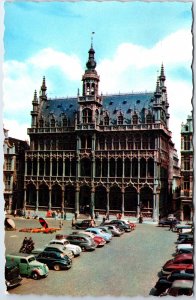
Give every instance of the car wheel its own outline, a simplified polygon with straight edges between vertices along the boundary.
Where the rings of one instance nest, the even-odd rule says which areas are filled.
[[[37,272],[33,272],[32,275],[32,279],[37,280],[41,277],[40,276]]]
[[[54,268],[55,271],[60,271],[61,268],[59,264],[55,264],[53,268]]]
[[[81,246],[82,251],[85,251],[86,250],[85,246]]]

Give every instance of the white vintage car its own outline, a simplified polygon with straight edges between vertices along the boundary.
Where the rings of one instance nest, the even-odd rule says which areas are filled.
[[[176,252],[180,254],[181,253],[188,253],[193,252],[193,245],[189,244],[180,244],[176,246]]]
[[[76,245],[70,244],[70,243],[67,239],[63,238],[64,239],[54,239],[49,242],[48,246],[55,245],[62,245],[68,250],[72,252],[74,256],[75,257],[80,255],[82,251],[81,247],[80,247]]]

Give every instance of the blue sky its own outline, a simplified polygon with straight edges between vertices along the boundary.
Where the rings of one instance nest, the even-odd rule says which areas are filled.
[[[5,51],[4,62],[4,125],[10,130],[9,135],[24,139],[27,135],[25,129],[31,125],[30,113],[32,106],[32,99],[35,89],[39,90],[43,75],[46,76],[49,97],[60,96],[76,96],[78,87],[81,89],[81,78],[84,71],[90,45],[91,31],[95,32],[93,44],[96,52],[97,70],[100,75],[100,92],[105,93],[153,91],[156,85],[157,72],[160,68],[162,62],[164,63],[167,80],[169,104],[170,102],[171,130],[174,135],[173,139],[178,149],[180,142],[180,125],[190,113],[192,92],[192,75],[191,71],[192,55],[192,39],[191,35],[192,17],[192,3],[174,2],[98,2],[54,2],[6,2],[4,6],[5,10],[4,25],[5,23],[4,42]],[[178,105],[183,102],[185,107]]]

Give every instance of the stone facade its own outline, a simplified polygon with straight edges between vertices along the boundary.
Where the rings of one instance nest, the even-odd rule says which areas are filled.
[[[179,208],[180,212],[180,216],[181,220],[192,220],[193,218],[193,122],[192,115],[191,115],[187,117],[187,119],[186,123],[181,125],[181,194],[178,203]]]
[[[157,80],[155,91],[151,93],[139,93],[112,95],[99,95],[99,84],[100,78],[96,70],[95,52],[92,45],[91,46],[85,72],[82,78],[82,94],[74,98],[54,99],[48,99],[46,92],[47,88],[45,78],[42,84],[39,99],[36,90],[32,102],[33,108],[31,112],[32,119],[31,128],[27,129],[30,137],[30,150],[26,151],[25,162],[24,209],[35,209],[39,210],[56,209],[74,212],[78,214],[87,212],[93,216],[96,211],[114,213],[120,212],[132,216],[138,216],[141,211],[144,216],[157,220],[160,215],[166,215],[172,201],[170,192],[172,188],[173,156],[169,154],[174,151],[174,146],[168,126],[169,118],[167,92],[165,84],[166,79],[163,64]]]
[[[4,192],[5,208],[6,212],[11,213],[16,209],[23,209],[24,189],[24,179],[25,157],[25,150],[29,149],[28,142],[13,138],[8,137],[8,130],[4,129],[4,136],[5,136],[3,148],[4,150],[4,159],[3,172],[4,188]]]

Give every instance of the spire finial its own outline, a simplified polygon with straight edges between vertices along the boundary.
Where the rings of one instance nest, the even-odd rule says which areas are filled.
[[[42,91],[46,91],[47,90],[45,77],[44,75],[43,78],[41,89]]]
[[[92,32],[91,35],[91,48],[93,48],[93,36],[95,33],[96,32]]]

